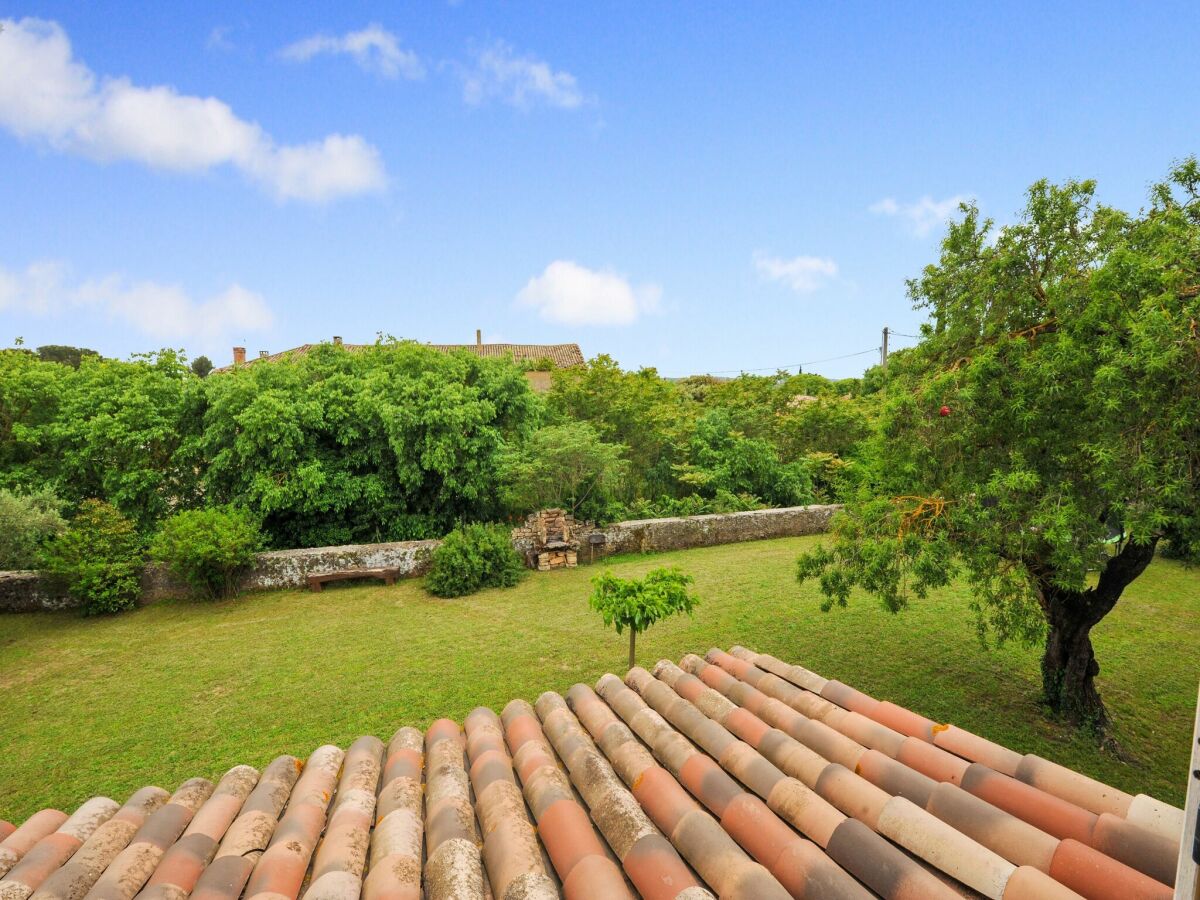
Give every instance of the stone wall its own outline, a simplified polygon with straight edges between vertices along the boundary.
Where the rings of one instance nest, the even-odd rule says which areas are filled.
[[[733,513],[628,521],[614,524],[590,535],[581,535],[580,562],[587,562],[617,553],[668,551],[774,538],[809,535],[828,531],[833,514],[840,509],[840,505],[813,505],[809,506],[748,511]]]
[[[73,599],[43,585],[37,571],[0,571],[0,612],[26,612],[35,610],[68,608],[77,605]]]
[[[747,541],[814,534],[827,531],[831,517],[840,507],[833,504],[685,517],[627,521],[600,528],[576,522],[571,537],[579,541],[578,562],[594,562],[617,553],[659,552]],[[274,551],[258,554],[255,565],[239,580],[238,589],[243,592],[305,587],[307,574],[354,568],[400,568],[401,577],[416,577],[427,573],[433,550],[440,544],[438,540],[429,540]],[[0,613],[64,608],[76,605],[72,600],[44,587],[35,572],[0,572]],[[142,578],[143,604],[189,594],[186,586],[172,579],[161,564],[147,565]],[[514,531],[514,546],[524,554],[529,548],[529,535]]]
[[[239,592],[306,587],[306,575],[350,569],[371,568],[398,568],[402,577],[423,576],[428,570],[433,550],[441,543],[436,540],[415,541],[327,547],[265,552],[257,555],[255,564],[238,582]],[[142,582],[143,604],[188,594],[188,588],[173,579],[162,565],[152,564],[146,567]]]

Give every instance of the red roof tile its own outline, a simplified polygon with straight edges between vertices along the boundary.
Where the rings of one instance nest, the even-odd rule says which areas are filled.
[[[642,897],[657,900],[732,898],[949,898],[980,895],[994,900],[1170,898],[1183,813],[1146,795],[1132,796],[1039,757],[1024,755],[764,654],[736,648],[659,664],[568,691],[510,703],[500,716],[482,707],[466,718],[466,727],[441,719],[424,732],[404,726],[386,747],[375,737],[362,737],[347,750],[321,746],[304,763],[281,756],[262,772],[240,765],[214,785],[202,778],[187,781],[171,795],[154,786],[138,791],[121,807],[107,798],[92,798],[71,816],[44,809],[16,828],[0,821],[0,900],[295,900],[397,900]]]

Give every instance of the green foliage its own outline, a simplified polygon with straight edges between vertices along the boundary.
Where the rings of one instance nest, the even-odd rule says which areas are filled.
[[[100,357],[95,350],[64,345],[44,345],[38,347],[36,351],[38,358],[45,362],[54,362],[78,369],[84,357]]]
[[[819,397],[812,401],[791,403],[785,415],[781,416],[778,423],[779,442],[785,456],[798,456],[810,452],[820,452],[846,458],[854,456],[859,447],[871,434],[871,422],[867,405],[859,401],[837,397]]]
[[[167,518],[150,546],[150,557],[166,564],[171,573],[201,594],[211,599],[232,596],[236,591],[236,577],[253,563],[255,554],[263,540],[257,521],[247,511],[231,507],[184,511]]]
[[[433,554],[431,568],[424,582],[425,588],[435,596],[449,598],[467,595],[487,587],[512,587],[527,573],[519,556],[512,546],[508,530],[502,527],[475,523],[460,527],[449,533]]]
[[[682,497],[663,497],[653,501],[641,499],[618,506],[613,516],[620,520],[630,520],[689,516],[736,512],[765,508],[758,498],[748,494],[736,495],[719,489],[713,497],[704,497],[698,494],[692,494]]]
[[[35,568],[41,548],[51,539],[62,533],[67,526],[61,514],[62,503],[51,491],[43,490],[30,494],[15,493],[0,487],[0,570],[15,570]]]
[[[244,367],[203,381],[207,399],[197,457],[209,461],[203,479],[209,498],[254,510],[274,546],[288,547],[433,537],[459,521],[496,519],[502,512],[497,469],[500,447],[523,439],[537,425],[541,407],[518,368],[506,361],[483,359],[467,353],[446,354],[411,342],[392,342],[353,352],[325,344],[296,359]]]
[[[643,578],[622,579],[606,571],[592,578],[593,592],[589,599],[589,606],[601,615],[605,626],[614,628],[619,636],[628,628],[630,632],[629,666],[635,665],[635,636],[663,619],[682,613],[691,614],[700,601],[687,589],[695,580],[675,567],[653,569]]]
[[[43,360],[21,347],[0,351],[0,488],[55,491],[69,510],[88,497],[115,504],[148,537],[171,512],[231,504],[252,511],[270,546],[279,548],[435,537],[463,521],[490,521],[537,506],[563,505],[585,519],[612,520],[626,507],[714,511],[842,496],[838,462],[814,467],[809,455],[822,452],[850,461],[862,452],[861,432],[873,418],[874,401],[841,400],[855,385],[810,375],[745,376],[722,380],[707,375],[672,383],[650,369],[627,373],[603,355],[583,367],[552,371],[552,388],[544,400],[532,392],[520,366],[463,352],[444,353],[416,343],[381,339],[375,346],[353,351],[329,343],[278,361],[208,375],[202,357],[189,364],[171,349],[119,361],[81,353],[78,368]],[[815,409],[792,403],[798,392],[821,398]]]
[[[893,609],[943,583],[960,566],[975,590],[974,611],[981,634],[1035,640],[1050,628],[1088,628],[1105,615],[1163,536],[1196,534],[1200,504],[1200,353],[1195,322],[1200,321],[1200,170],[1194,159],[1179,165],[1153,190],[1149,209],[1134,217],[1095,203],[1092,182],[1035,183],[1020,222],[997,231],[969,205],[944,239],[940,259],[909,285],[914,304],[932,317],[921,343],[889,368],[878,437],[872,445],[861,497],[839,518],[835,543],[800,560],[800,578],[817,577],[831,601],[843,604],[853,585],[863,586]],[[1105,542],[1113,527],[1121,536],[1116,548]]]
[[[202,379],[208,376],[214,368],[212,361],[206,355],[202,355],[197,357],[191,362],[190,369],[196,376]]]
[[[639,634],[660,620],[679,613],[691,614],[700,601],[687,591],[694,579],[677,568],[656,568],[641,579],[622,579],[606,571],[592,578],[593,592],[589,600],[590,607],[600,613],[606,626],[614,627],[619,635],[627,628]]]
[[[199,384],[172,350],[121,361],[85,355],[77,369],[38,360],[15,351],[1,351],[0,356],[0,485],[48,488],[72,506],[87,498],[106,498],[147,534],[169,509],[197,502],[197,462],[181,452],[187,446],[189,424],[185,415]]]
[[[812,480],[803,459],[783,464],[775,447],[765,439],[748,437],[734,427],[732,413],[719,407],[706,413],[697,421],[690,445],[689,462],[680,467],[680,480],[694,487],[699,494],[712,497],[720,493],[753,495],[773,506],[788,506],[811,502],[813,498]]]
[[[550,411],[561,419],[587,422],[594,427],[603,441],[625,447],[625,457],[630,463],[631,488],[635,495],[650,497],[673,493],[676,486],[672,465],[682,461],[689,425],[688,398],[678,386],[659,377],[653,368],[626,373],[608,356],[600,355],[583,367],[558,370],[553,373],[553,388],[546,397]]]
[[[66,531],[46,546],[42,554],[41,567],[47,576],[81,601],[85,615],[113,613],[129,609],[136,604],[140,591],[140,575],[143,563],[143,543],[132,522],[110,504],[90,498],[82,502]]]
[[[536,509],[559,507],[569,510],[575,517],[595,521],[607,520],[623,486],[629,465],[622,457],[625,446],[603,442],[590,424],[581,421],[539,428],[524,444],[508,448],[500,457],[499,474],[503,484],[505,502],[512,511],[522,515]]]

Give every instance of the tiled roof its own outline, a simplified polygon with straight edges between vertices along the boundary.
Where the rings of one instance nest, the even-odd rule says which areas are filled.
[[[555,367],[564,368],[584,365],[585,360],[578,343],[541,345],[526,344],[484,343],[480,344],[428,344],[424,345],[443,352],[464,351],[484,358],[500,358],[511,357],[518,362],[538,363],[549,359]],[[274,361],[306,355],[319,344],[306,343],[298,347],[265,356],[248,357],[243,365]],[[343,344],[341,346],[348,350],[356,351],[375,346],[375,344]],[[214,369],[215,372],[228,372],[234,367],[230,365]]]
[[[192,778],[173,793],[147,786],[122,805],[101,796],[85,802],[73,815],[43,809],[18,828],[0,822],[0,900],[282,900],[407,900],[455,898],[510,900],[633,898],[660,900],[883,897],[910,900],[947,898],[1140,900],[1171,897],[1183,812],[1144,795],[1132,796],[1036,756],[1020,754],[952,725],[941,724],[778,659],[736,647],[629,672],[540,697],[534,705],[516,699],[498,716],[486,707],[473,711],[462,726],[443,718],[425,731],[402,726],[388,743],[364,736],[347,749],[321,746],[305,762],[281,756],[262,771],[238,765],[217,782]]]

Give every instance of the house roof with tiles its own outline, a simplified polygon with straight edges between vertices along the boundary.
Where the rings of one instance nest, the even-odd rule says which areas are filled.
[[[501,359],[510,358],[516,362],[538,364],[547,362],[555,368],[568,368],[584,365],[585,361],[578,343],[554,344],[532,344],[484,343],[479,333],[474,344],[427,344],[423,345],[442,352],[466,352],[480,357]],[[230,371],[236,366],[277,361],[306,355],[320,344],[307,343],[297,347],[274,353],[260,350],[257,356],[247,358],[245,347],[233,347],[233,363],[213,370],[218,373]],[[351,351],[357,351],[376,346],[375,344],[347,344],[339,337],[335,336],[332,343]]]
[[[396,900],[426,898],[701,900],[705,898],[990,898],[994,900],[1171,898],[1184,813],[1145,795],[1130,795],[1037,756],[1025,755],[766,655],[737,647],[601,678],[598,683],[508,704],[500,714],[480,707],[461,724],[442,719],[424,731],[402,726],[387,743],[368,735],[346,748],[321,746],[305,761],[282,755],[261,770],[239,765],[215,780],[193,778],[170,792],[156,786],[138,790],[123,804],[96,796],[71,813],[43,809],[18,827],[0,822],[0,900],[280,900]]]

